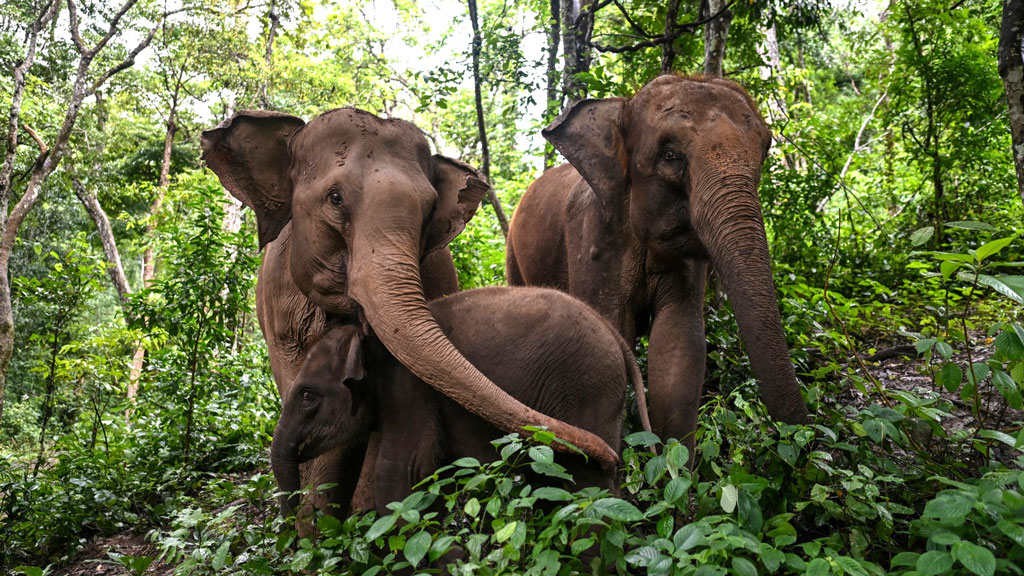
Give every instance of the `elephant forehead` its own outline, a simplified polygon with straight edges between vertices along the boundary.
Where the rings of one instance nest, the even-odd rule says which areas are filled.
[[[685,82],[676,84],[662,84],[644,89],[633,99],[631,119],[633,123],[655,125],[676,119],[698,122],[712,121],[723,114],[735,122],[760,124],[760,118],[756,110],[751,107],[746,97],[735,89],[706,82]]]
[[[418,163],[425,172],[429,164],[429,147],[423,135],[413,124],[397,119],[382,119],[358,109],[345,108],[330,111],[312,119],[297,136],[293,144],[296,162],[307,163],[306,176],[332,171],[335,167],[344,167],[350,164],[371,165],[396,163],[414,166]]]

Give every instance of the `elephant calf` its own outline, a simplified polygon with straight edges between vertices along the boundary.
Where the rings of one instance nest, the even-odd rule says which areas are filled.
[[[293,492],[300,488],[299,465],[328,450],[341,449],[341,466],[358,467],[362,462],[368,435],[375,430],[381,434],[374,479],[374,507],[383,513],[387,503],[405,498],[416,483],[446,461],[469,455],[485,462],[496,458],[491,441],[502,433],[414,375],[359,325],[343,325],[332,328],[313,346],[284,404],[274,437],[271,456],[273,470],[282,491]],[[548,289],[495,287],[469,291],[431,302],[430,309],[445,334],[468,360],[515,399],[540,412],[588,430],[612,446],[620,445],[626,385],[632,385],[643,400],[642,378],[631,350],[613,328],[587,305],[563,293]],[[572,454],[563,461],[578,484],[617,489],[616,472]],[[281,505],[285,513],[298,502],[294,499]]]

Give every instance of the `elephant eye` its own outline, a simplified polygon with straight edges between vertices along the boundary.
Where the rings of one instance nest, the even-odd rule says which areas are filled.
[[[681,160],[684,158],[682,154],[677,153],[677,152],[670,148],[663,148],[660,153],[661,158],[668,161],[674,161]]]
[[[329,195],[329,200],[332,205],[339,206],[342,204],[342,198],[341,194],[337,191],[332,191]]]
[[[306,404],[310,404],[318,399],[317,393],[312,390],[308,389],[300,390],[299,398],[302,403]]]

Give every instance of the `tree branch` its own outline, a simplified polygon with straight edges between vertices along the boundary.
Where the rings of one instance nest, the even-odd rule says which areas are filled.
[[[633,45],[623,46],[611,46],[590,42],[591,47],[601,52],[620,53],[634,52],[648,48],[656,47],[665,44],[673,42],[680,36],[685,33],[692,32],[699,27],[707,23],[719,18],[730,9],[735,0],[731,0],[724,7],[714,14],[707,17],[690,22],[678,24],[675,29],[671,34],[657,36],[650,39]]]
[[[47,154],[49,152],[49,148],[35,130],[31,128],[31,126],[26,123],[22,123],[21,128],[25,130],[35,141],[40,149],[40,154],[43,155]]]

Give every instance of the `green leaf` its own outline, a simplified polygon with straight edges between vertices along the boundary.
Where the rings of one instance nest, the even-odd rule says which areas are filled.
[[[978,278],[978,282],[995,290],[1004,296],[1020,304],[1024,304],[1024,276],[1007,275],[993,276],[984,274],[980,274]]]
[[[947,520],[964,517],[972,508],[973,504],[971,498],[966,495],[956,492],[943,492],[927,503],[923,515],[926,517]]]
[[[942,367],[935,377],[936,384],[943,387],[950,392],[956,391],[960,386],[963,380],[963,371],[956,362],[947,362]]]
[[[392,529],[397,521],[398,517],[396,514],[391,514],[377,519],[371,526],[366,535],[366,539],[369,541],[373,541]]]
[[[835,558],[835,562],[842,568],[843,573],[855,576],[869,576],[869,574],[861,564],[856,559],[846,556],[839,556]]]
[[[934,226],[928,226],[927,227],[923,227],[916,230],[910,234],[911,247],[917,247],[923,245],[931,239],[934,234]]]
[[[595,514],[601,517],[606,517],[612,520],[624,522],[635,522],[643,519],[643,515],[635,506],[630,503],[618,498],[609,497],[600,499],[593,502],[587,509],[588,514]]]
[[[965,229],[987,231],[995,231],[998,229],[993,226],[983,222],[975,221],[952,221],[944,223],[945,227]]]
[[[991,576],[995,573],[996,565],[996,560],[992,552],[988,549],[970,542],[963,540],[954,544],[951,551],[954,558],[970,571],[979,576]]]
[[[625,557],[626,562],[635,566],[646,567],[650,564],[650,562],[660,555],[657,549],[652,546],[644,546],[635,549],[628,553]]]
[[[804,574],[807,576],[826,576],[831,572],[831,567],[828,561],[822,558],[815,558],[807,564]]]
[[[431,535],[425,531],[420,531],[409,539],[406,543],[403,550],[403,554],[407,561],[413,566],[417,566],[427,553],[429,551],[432,541]]]
[[[230,552],[231,540],[225,540],[218,548],[212,560],[212,567],[214,570],[219,572],[225,565],[229,552]]]
[[[948,551],[942,550],[933,550],[920,555],[917,560],[915,567],[918,572],[923,576],[936,576],[948,572],[954,564],[954,560]]]
[[[1024,400],[1018,387],[1012,378],[1002,370],[995,370],[993,373],[993,384],[1006,400],[1010,407],[1014,409],[1021,409],[1024,404]]]
[[[979,431],[979,436],[1001,442],[1012,448],[1016,448],[1016,439],[1009,435],[1003,432],[994,430],[988,430],[987,429]]]
[[[549,446],[545,446],[533,446],[529,448],[528,453],[529,457],[534,461],[546,464],[550,464],[554,463],[554,450]]]
[[[551,501],[567,501],[572,500],[572,494],[563,489],[554,487],[542,487],[532,491],[532,496],[533,496],[539,499]]]
[[[976,387],[977,387],[979,383],[987,377],[990,371],[990,368],[987,363],[981,362],[974,362],[971,367],[971,371],[969,373],[969,382]]]
[[[478,499],[474,497],[467,501],[464,507],[464,511],[467,516],[475,518],[479,513],[481,508],[480,503]]]
[[[650,432],[645,431],[641,431],[630,434],[623,439],[628,446],[647,446],[656,445],[661,443],[660,438],[656,435]]]
[[[13,569],[27,576],[43,576],[44,572],[42,568],[31,566],[18,566]]]
[[[470,457],[463,457],[455,461],[452,465],[456,467],[465,468],[476,468],[480,467],[480,462],[476,458]]]
[[[977,249],[975,253],[978,260],[982,261],[990,256],[999,252],[1008,245],[1017,239],[1017,235],[994,240],[986,243]]]
[[[697,546],[705,543],[705,535],[708,533],[706,527],[700,524],[689,524],[680,528],[673,537],[673,544],[677,550],[687,551]]]
[[[692,481],[688,478],[678,477],[670,480],[667,485],[664,492],[664,499],[668,502],[674,504],[686,494],[692,483]]]
[[[936,351],[945,359],[948,360],[952,355],[953,351],[951,346],[947,343],[943,341],[937,341],[935,347]]]
[[[503,543],[509,539],[515,532],[518,521],[513,521],[500,528],[494,535],[494,541],[497,543]]]
[[[954,272],[964,265],[963,263],[951,260],[941,261],[940,267],[940,271],[944,279],[948,280]]]
[[[739,557],[733,557],[731,563],[734,573],[740,576],[758,576],[758,571],[754,564],[745,558]]]
[[[934,346],[937,341],[935,338],[927,338],[919,340],[915,343],[915,348],[918,353],[921,354],[929,350]]]
[[[997,526],[1003,534],[1015,541],[1019,546],[1024,546],[1024,527],[1007,519],[1002,519],[997,522]]]
[[[571,549],[573,556],[578,556],[585,551],[592,547],[596,541],[594,537],[588,537],[588,538],[577,540],[572,543]]]
[[[720,504],[724,512],[730,514],[735,510],[738,500],[738,491],[735,485],[731,484],[727,484],[722,487],[720,500]]]
[[[289,566],[290,570],[301,572],[308,566],[313,559],[314,555],[313,550],[307,549],[301,549],[295,553]]]

